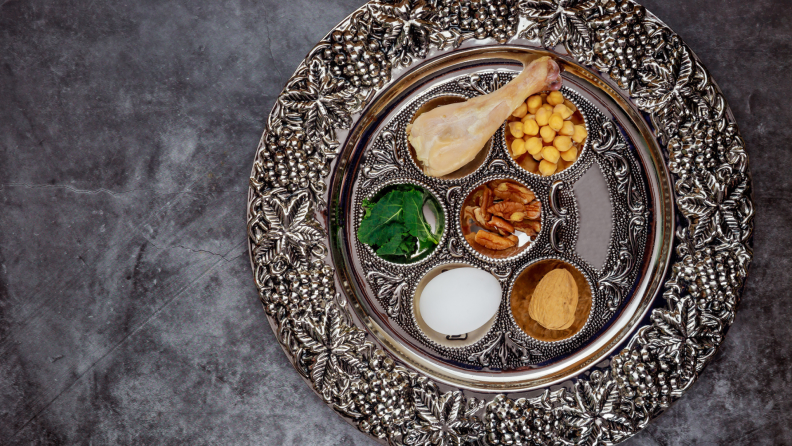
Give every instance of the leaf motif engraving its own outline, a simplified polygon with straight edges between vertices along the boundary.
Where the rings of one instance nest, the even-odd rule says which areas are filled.
[[[689,50],[683,44],[670,52],[670,59],[666,62],[662,63],[656,60],[646,60],[638,74],[642,84],[634,91],[633,95],[636,105],[643,110],[652,114],[652,119],[661,137],[664,141],[674,134],[685,119],[704,119],[709,116],[710,110],[707,102],[696,89],[693,80],[695,65]]]
[[[516,335],[505,331],[498,331],[495,338],[488,342],[481,351],[473,354],[469,357],[469,360],[480,364],[484,367],[498,367],[504,370],[513,368],[515,364],[520,365],[527,363],[532,359],[543,355],[540,350],[527,348],[522,342],[518,340]]]
[[[364,333],[347,325],[342,323],[340,312],[333,304],[327,304],[324,312],[318,320],[306,317],[296,322],[293,332],[295,337],[301,344],[312,362],[310,368],[310,378],[317,390],[324,396],[326,400],[330,398],[332,386],[339,377],[346,375],[357,376],[365,364],[356,356],[357,350],[363,347]]]
[[[259,264],[265,264],[275,262],[278,258],[290,265],[306,264],[311,255],[311,249],[322,242],[324,235],[323,231],[311,223],[307,219],[311,204],[306,193],[298,193],[285,202],[277,197],[271,196],[262,202],[263,221],[268,229],[263,234],[259,244],[253,252],[254,261]]]
[[[481,422],[473,415],[483,407],[484,402],[472,398],[468,400],[464,397],[461,391],[450,391],[442,395],[433,383],[425,383],[412,389],[413,398],[419,422],[403,436],[404,445],[411,446],[421,446],[438,445],[459,446],[475,440],[481,437],[483,430]]]
[[[399,170],[403,164],[403,160],[398,156],[395,140],[393,133],[389,131],[384,131],[379,138],[384,142],[383,147],[374,148],[367,153],[366,164],[363,170],[363,175],[367,178],[364,182],[364,187],[370,187],[374,180],[380,179],[391,173]]]
[[[394,65],[409,66],[415,58],[425,58],[432,40],[431,36],[441,31],[434,19],[436,15],[436,10],[431,4],[424,0],[401,0],[393,3],[373,2],[368,5],[375,20],[379,22],[384,31],[381,42],[387,53],[394,61]]]
[[[308,62],[306,67],[301,72],[302,76],[292,80],[289,87],[281,95],[278,100],[285,111],[284,113],[301,126],[309,140],[332,148],[337,145],[336,129],[348,129],[351,125],[351,110],[357,106],[356,89],[345,80],[332,77],[327,71],[326,65],[319,59],[313,59]]]
[[[520,36],[529,39],[539,36],[544,47],[550,49],[560,44],[564,44],[568,52],[583,61],[590,61],[593,55],[593,41],[587,18],[597,12],[597,2],[593,0],[524,0],[519,2],[518,6],[520,14],[530,19],[534,23]]]
[[[395,275],[379,271],[371,271],[367,273],[367,278],[374,288],[377,289],[376,294],[377,298],[382,302],[386,309],[387,314],[392,317],[397,319],[403,317],[402,308],[403,310],[403,301],[405,298],[405,292],[408,285],[406,278],[402,275]]]

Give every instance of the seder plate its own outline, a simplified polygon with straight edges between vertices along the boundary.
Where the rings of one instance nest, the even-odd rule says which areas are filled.
[[[659,20],[631,1],[408,0],[367,3],[343,21],[310,52],[279,96],[258,149],[250,181],[248,216],[249,245],[256,286],[275,335],[299,373],[332,408],[362,431],[385,443],[399,445],[458,444],[615,444],[635,434],[685,392],[712,357],[733,320],[750,260],[753,207],[745,145],[720,90],[690,49]],[[578,107],[589,135],[574,165],[547,178],[526,171],[509,156],[503,126],[471,166],[458,175],[441,179],[425,176],[411,153],[405,130],[418,111],[439,100],[462,100],[494,91],[518,74],[525,59],[551,54],[563,68],[563,95]],[[394,184],[417,184],[432,194],[441,206],[445,222],[440,244],[429,254],[407,265],[381,259],[355,236],[363,216],[361,202]],[[476,250],[464,237],[460,216],[465,198],[480,184],[506,178],[528,186],[542,203],[541,230],[531,242],[509,256],[493,257]],[[416,310],[421,288],[432,275],[456,266],[473,266],[489,272],[499,280],[503,293],[498,313],[479,331],[447,337],[428,329]],[[590,308],[577,331],[560,339],[547,339],[519,328],[509,302],[527,270],[556,261],[571,266],[588,286]]]

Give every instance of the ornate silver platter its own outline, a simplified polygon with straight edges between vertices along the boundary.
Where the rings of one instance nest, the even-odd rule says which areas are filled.
[[[383,443],[398,445],[447,445],[615,444],[637,433],[689,388],[716,350],[734,317],[750,259],[753,206],[745,146],[722,94],[691,50],[663,23],[632,1],[574,0],[407,0],[393,2],[371,1],[344,20],[312,50],[289,81],[271,113],[255,159],[249,190],[248,233],[255,281],[270,324],[296,369],[324,400],[349,422]],[[412,156],[404,130],[418,112],[435,101],[462,100],[494,91],[520,72],[524,60],[550,54],[563,66],[564,95],[578,109],[589,134],[575,162],[548,178],[526,171],[509,154],[503,127],[469,169],[451,178],[426,177]],[[438,247],[409,263],[387,261],[357,239],[363,201],[399,184],[419,185],[438,202],[445,223]],[[464,202],[482,183],[509,179],[530,189],[541,204],[541,231],[509,255],[491,256],[469,243],[461,222]],[[456,336],[443,336],[425,326],[416,303],[428,278],[458,266],[473,266],[495,275],[503,292],[497,313],[481,330]],[[562,337],[547,339],[518,326],[510,302],[530,270],[556,264],[569,265],[589,293],[579,328]],[[599,205],[611,218],[592,227],[592,191],[602,183]],[[587,247],[598,244],[600,256],[592,255]]]

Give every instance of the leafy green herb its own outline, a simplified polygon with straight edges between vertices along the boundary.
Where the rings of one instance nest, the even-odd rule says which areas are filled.
[[[367,212],[369,215],[364,218],[358,232],[358,236],[360,240],[372,246],[380,246],[385,244],[397,233],[401,233],[406,232],[403,222],[403,192],[399,191],[392,191],[376,202]]]
[[[423,210],[425,199],[423,191],[413,190],[404,194],[404,216],[406,224],[410,234],[414,236],[423,242],[428,241],[434,244],[439,243],[439,236],[434,234],[430,225],[426,220],[423,214]]]
[[[410,252],[410,240],[416,240],[404,233],[400,233],[395,235],[385,244],[376,251],[378,255],[385,256],[407,256]]]
[[[402,260],[406,260],[429,250],[438,244],[442,232],[443,216],[436,201],[423,189],[412,186],[396,186],[374,201],[367,200],[363,202],[365,214],[357,235],[360,241],[369,245],[381,256]],[[427,203],[438,223],[435,232],[427,221],[422,210]]]
[[[363,200],[362,207],[364,208],[365,212],[364,218],[368,218],[371,214],[371,209],[373,208],[374,204],[368,200]]]

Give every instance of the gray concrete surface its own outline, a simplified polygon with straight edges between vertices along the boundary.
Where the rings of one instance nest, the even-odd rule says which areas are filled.
[[[244,247],[246,182],[255,148],[276,95],[309,48],[362,0],[158,0],[0,0],[0,444],[161,444],[370,445],[374,443],[332,413],[298,377],[275,342],[256,297]],[[647,0],[643,3],[675,29],[703,60],[725,92],[748,143],[757,205],[755,259],[740,312],[718,358],[680,402],[629,443],[633,445],[792,444],[792,388],[790,303],[792,167],[792,123],[790,78],[792,9],[787,0]]]

